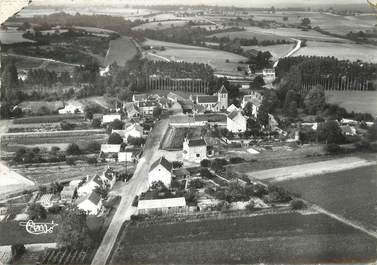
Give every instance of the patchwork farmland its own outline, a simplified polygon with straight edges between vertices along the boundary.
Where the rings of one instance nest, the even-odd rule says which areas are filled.
[[[324,174],[311,177],[279,182],[278,185],[283,187],[292,192],[299,193],[303,198],[316,204],[329,211],[361,224],[364,226],[373,230],[377,230],[377,210],[375,206],[377,200],[376,191],[376,178],[377,166],[370,166],[332,173]]]
[[[159,264],[168,263],[203,264],[207,263],[216,264],[265,263],[330,263],[335,261],[340,262],[365,262],[374,260],[376,256],[375,248],[376,240],[352,228],[321,214],[302,215],[298,213],[286,213],[225,219],[205,220],[195,222],[165,223],[136,226],[131,225],[126,228],[121,235],[119,244],[115,251],[110,264],[119,264],[125,262],[131,264],[146,263]]]

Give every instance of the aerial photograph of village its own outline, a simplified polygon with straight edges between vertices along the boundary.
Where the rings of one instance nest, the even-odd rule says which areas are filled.
[[[31,2],[21,0],[27,5],[0,24],[0,265],[96,265],[163,264],[377,264],[377,1],[357,0],[254,0],[154,0],[35,0]]]

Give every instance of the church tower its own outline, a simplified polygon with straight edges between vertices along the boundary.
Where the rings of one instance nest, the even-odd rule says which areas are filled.
[[[218,99],[218,111],[226,110],[228,107],[228,92],[224,85],[223,84],[217,93]]]

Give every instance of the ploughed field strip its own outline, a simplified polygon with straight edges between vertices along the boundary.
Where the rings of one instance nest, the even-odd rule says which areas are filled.
[[[291,192],[300,194],[302,198],[314,203],[328,211],[355,223],[372,231],[377,231],[377,209],[375,206],[377,199],[376,187],[377,179],[377,166],[370,166],[337,172],[325,174],[304,178],[284,181],[276,184],[281,186]]]
[[[226,219],[204,220],[198,222],[162,224],[150,224],[146,226],[131,225],[122,233],[119,244],[112,259],[111,264],[125,263],[130,264],[160,264],[165,262],[180,264],[227,263],[225,264],[240,263],[273,262],[295,262],[310,263],[342,261],[352,262],[367,262],[376,258],[375,246],[377,241],[369,236],[322,214],[316,214],[302,215],[298,213],[278,214]]]

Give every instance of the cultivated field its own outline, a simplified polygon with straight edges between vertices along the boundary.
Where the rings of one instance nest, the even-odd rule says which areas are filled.
[[[24,32],[20,32],[15,30],[3,31],[5,30],[0,30],[0,43],[3,44],[10,44],[28,42],[33,43],[34,41],[27,39],[22,36]]]
[[[335,173],[323,174],[314,177],[283,181],[277,184],[293,192],[301,194],[303,198],[316,204],[329,211],[361,224],[375,231],[377,230],[377,210],[376,206],[377,196],[376,192],[377,178],[377,166],[370,166]]]
[[[125,36],[120,37],[120,38],[113,40],[110,41],[110,46],[103,64],[106,66],[110,65],[115,62],[119,65],[123,67],[126,62],[134,57],[137,53],[137,49],[131,39]]]
[[[277,60],[285,55],[291,50],[295,47],[294,46],[293,44],[279,44],[279,45],[259,46],[242,46],[242,48],[246,51],[252,49],[256,49],[254,50],[265,52],[263,51],[268,51],[270,52],[272,56],[272,60],[276,61]]]
[[[357,16],[346,16],[336,15],[328,13],[322,12],[308,12],[286,11],[278,11],[274,14],[267,13],[266,11],[253,11],[248,14],[253,15],[253,19],[258,21],[265,20],[275,20],[276,22],[285,23],[297,24],[301,23],[301,19],[305,17],[310,18],[312,27],[318,26],[323,29],[332,33],[345,35],[350,31],[357,32],[361,30],[371,30],[375,24],[375,14],[373,13],[356,15]],[[288,17],[288,21],[283,20],[284,17]]]
[[[203,63],[208,64],[213,67],[214,71],[219,73],[240,74],[237,70],[237,66],[245,66],[238,63],[241,61],[246,61],[247,59],[242,56],[228,52],[200,47],[179,44],[152,40],[148,40],[142,44],[144,45],[157,46],[161,46],[165,47],[166,51],[158,51],[154,54],[151,52],[147,58],[151,60],[159,60],[184,61],[192,63]],[[230,60],[227,64],[226,60]]]
[[[349,43],[334,43],[318,41],[308,41],[306,47],[302,47],[295,55],[316,56],[328,56],[332,57],[333,56],[341,60],[348,60],[353,61],[360,60],[366,62],[373,63],[377,63],[376,47],[372,45],[361,44]]]
[[[80,179],[88,175],[90,176],[103,173],[104,168],[108,165],[105,163],[99,163],[95,165],[90,165],[85,162],[76,162],[76,165],[69,166],[64,162],[60,162],[58,163],[51,163],[29,164],[13,166],[11,169],[23,176],[39,185],[47,184],[52,182],[59,181],[69,180],[74,179]]]
[[[362,112],[366,112],[371,114],[375,116],[377,115],[377,91],[325,91],[326,99],[328,103],[336,104],[344,108],[348,111]]]
[[[345,158],[332,159],[327,161],[323,161],[311,163],[280,167],[258,171],[250,172],[247,171],[247,167],[243,167],[239,168],[238,172],[246,174],[253,179],[264,180],[274,182],[278,182],[287,180],[291,179],[302,178],[310,177],[314,175],[336,172],[370,165],[374,165],[377,163],[374,161],[369,161],[365,159],[357,157],[343,157]],[[249,165],[252,166],[252,163]]]
[[[4,164],[5,163],[0,162],[0,183],[1,181],[0,190],[0,196],[7,193],[11,193],[18,190],[27,188],[32,186],[35,184],[31,180],[27,179],[21,175],[12,170]]]
[[[202,220],[198,222],[186,222],[167,224],[151,224],[139,227],[131,225],[127,227],[120,237],[120,243],[115,251],[110,264],[164,264],[168,263],[181,264],[232,264],[271,263],[310,263],[351,262],[362,262],[371,261],[376,258],[375,246],[376,240],[352,228],[321,214],[302,215],[298,213],[283,213],[246,217],[212,220]]]
[[[343,39],[325,35],[317,32],[313,30],[303,31],[299,29],[295,28],[269,28],[269,29],[257,27],[245,27],[245,31],[224,32],[211,35],[212,36],[223,37],[227,36],[232,39],[237,38],[242,38],[251,39],[255,37],[259,40],[276,40],[281,39],[290,40],[291,38],[312,40],[317,41],[340,42],[350,42]]]
[[[64,104],[63,101],[22,101],[18,106],[22,108],[24,111],[25,112],[29,112],[34,114],[38,113],[42,106],[45,108],[46,108],[51,112],[57,112],[59,109],[64,108]]]

